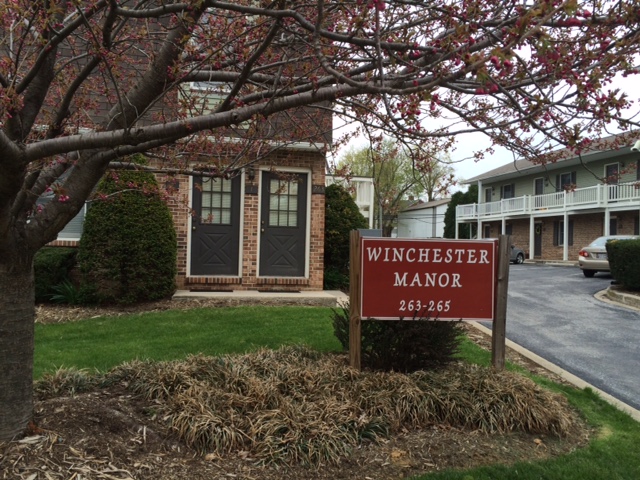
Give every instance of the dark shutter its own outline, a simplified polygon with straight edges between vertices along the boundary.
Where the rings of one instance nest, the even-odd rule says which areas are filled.
[[[573,244],[573,220],[569,220],[569,234],[568,232],[569,240],[569,246],[572,246]]]
[[[559,244],[559,234],[560,222],[558,221],[554,221],[553,241],[553,245],[556,246],[560,245]]]

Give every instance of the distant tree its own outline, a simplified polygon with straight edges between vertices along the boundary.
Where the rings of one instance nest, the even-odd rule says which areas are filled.
[[[338,172],[373,178],[375,203],[374,221],[377,227],[382,229],[384,236],[390,236],[395,223],[398,212],[414,199],[424,198],[428,201],[444,196],[455,182],[452,168],[448,163],[428,154],[417,148],[412,149],[390,138],[374,139],[370,146],[357,149],[351,149],[344,153],[338,163]]]
[[[466,192],[457,192],[453,194],[446,210],[444,220],[445,224],[444,233],[444,238],[455,238],[456,207],[460,205],[477,203],[478,199],[478,190],[477,185],[470,185]],[[466,223],[459,225],[458,237],[466,239],[471,238],[473,226],[474,225]]]
[[[451,187],[457,184],[455,177],[455,170],[451,164],[451,160],[449,154],[444,154],[423,161],[417,162],[415,175],[417,180],[417,185],[420,192],[419,196],[427,202],[448,197],[449,193]]]

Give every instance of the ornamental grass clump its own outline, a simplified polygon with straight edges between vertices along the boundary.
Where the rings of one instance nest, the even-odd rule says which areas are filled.
[[[423,428],[436,424],[485,432],[523,432],[561,436],[570,431],[578,420],[563,397],[543,389],[530,380],[509,372],[495,372],[487,368],[456,363],[435,371],[420,371],[410,374],[376,371],[358,371],[349,367],[345,355],[319,353],[305,347],[290,346],[275,350],[261,350],[247,354],[216,357],[192,356],[180,361],[162,362],[134,362],[123,365],[106,374],[101,382],[111,384],[119,382],[151,403],[158,418],[167,423],[169,430],[188,446],[202,453],[221,454],[244,451],[260,463],[318,465],[339,462],[364,441],[377,441],[407,429]]]
[[[39,380],[34,385],[34,391],[38,398],[42,400],[53,397],[72,395],[88,391],[96,387],[99,382],[100,376],[92,373],[85,369],[66,368],[61,367],[51,373],[47,373]]]

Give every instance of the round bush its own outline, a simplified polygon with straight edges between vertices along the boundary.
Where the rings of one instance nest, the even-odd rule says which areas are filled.
[[[159,194],[157,182],[151,173],[127,171],[109,173],[98,186],[98,200],[93,201],[87,213],[78,253],[78,261],[83,277],[82,291],[85,301],[92,300],[102,303],[113,303],[130,304],[142,301],[162,299],[171,296],[175,290],[177,243],[171,212]]]

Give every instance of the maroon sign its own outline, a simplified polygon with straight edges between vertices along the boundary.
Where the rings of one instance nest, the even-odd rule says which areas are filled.
[[[360,246],[361,264],[360,278],[361,292],[361,318],[392,319],[411,318],[415,316],[437,318],[443,320],[494,320],[494,308],[497,248],[498,243],[494,240],[403,239],[362,237]]]

